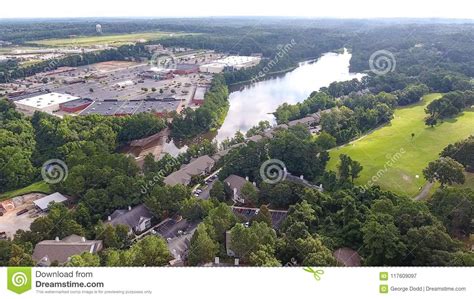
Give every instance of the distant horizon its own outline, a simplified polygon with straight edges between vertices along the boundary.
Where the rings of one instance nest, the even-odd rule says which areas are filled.
[[[136,0],[132,3],[122,0],[117,0],[113,2],[89,0],[84,0],[78,5],[69,5],[65,1],[55,0],[46,0],[40,1],[26,0],[24,1],[5,1],[0,12],[0,19],[59,19],[82,18],[209,18],[232,17],[276,17],[299,18],[346,19],[401,18],[416,19],[460,19],[473,20],[472,10],[473,6],[470,0],[452,0],[448,3],[440,0],[424,1],[402,0],[395,2],[386,2],[378,0],[361,0],[357,1],[345,0],[340,0],[336,2],[322,1],[318,3],[313,3],[303,0],[294,0],[290,2],[283,0],[275,0],[270,2],[247,0],[241,0],[235,4],[224,5],[216,0],[182,1],[178,5],[171,1],[157,2],[153,0]]]
[[[349,17],[327,16],[328,17],[320,16],[286,16],[282,15],[280,16],[274,15],[276,16],[238,15],[220,15],[198,16],[120,16],[98,16],[88,16],[66,17],[1,17],[0,21],[5,20],[52,20],[50,19],[59,20],[84,19],[93,19],[97,18],[112,19],[126,19],[130,20],[137,19],[196,19],[217,18],[224,19],[228,18],[233,19],[259,19],[263,18],[272,19],[280,19],[325,20],[393,20],[437,20],[474,21],[474,18],[439,17]]]

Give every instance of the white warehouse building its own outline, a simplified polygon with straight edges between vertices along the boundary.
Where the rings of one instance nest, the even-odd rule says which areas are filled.
[[[261,58],[256,56],[229,56],[222,59],[217,60],[211,63],[202,65],[199,67],[200,72],[209,73],[219,73],[223,72],[225,68],[228,68],[236,70],[240,70],[240,69],[252,67],[258,64],[261,60]]]
[[[32,115],[36,111],[46,112],[47,113],[52,114],[55,112],[60,110],[60,105],[80,98],[68,94],[54,93],[45,94],[29,98],[27,98],[14,102],[18,110],[28,115]]]

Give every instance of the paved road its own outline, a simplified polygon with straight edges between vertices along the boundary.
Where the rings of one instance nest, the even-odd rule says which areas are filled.
[[[198,197],[198,198],[203,199],[209,199],[210,195],[210,191],[212,188],[212,187],[216,180],[213,180],[213,181],[208,184],[207,183],[207,188],[204,188],[204,186],[201,188],[202,192]]]
[[[423,187],[421,191],[417,196],[412,199],[417,200],[422,200],[426,198],[428,196],[429,192],[433,186],[435,184],[433,183],[427,182]]]

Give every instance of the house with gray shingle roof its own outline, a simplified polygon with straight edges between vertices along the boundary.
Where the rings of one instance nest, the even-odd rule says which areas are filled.
[[[60,240],[58,237],[54,240],[45,240],[36,244],[32,257],[36,264],[42,266],[50,266],[52,262],[56,262],[60,265],[67,263],[72,256],[81,254],[85,252],[93,253],[97,253],[103,248],[103,244],[101,240],[86,240],[84,237],[76,235],[71,235]]]
[[[128,209],[120,209],[113,212],[108,218],[107,224],[114,226],[121,224],[129,227],[131,232],[133,232],[138,235],[151,227],[153,215],[145,205],[141,204],[133,208],[129,207]]]
[[[188,185],[191,181],[194,176],[204,175],[210,172],[212,168],[213,168],[215,164],[215,160],[208,156],[209,155],[205,155],[191,161],[189,164],[185,165],[180,169],[176,171],[165,177],[164,182],[167,185],[173,186],[179,184]]]

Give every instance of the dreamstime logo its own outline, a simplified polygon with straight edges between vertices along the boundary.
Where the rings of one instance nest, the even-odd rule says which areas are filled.
[[[13,274],[11,279],[11,283],[16,287],[22,287],[28,284],[28,278],[25,273],[21,272],[16,272],[18,273]]]
[[[160,69],[176,69],[177,65],[177,60],[175,56],[170,52],[157,52],[152,55],[152,56],[150,60],[150,65],[151,65]]]
[[[287,173],[286,167],[283,161],[276,159],[270,159],[266,161],[260,166],[260,175],[264,182],[271,184],[275,184],[284,180],[286,179]]]
[[[31,268],[27,267],[9,267],[7,270],[7,287],[9,290],[18,294],[21,294],[31,289],[32,284],[31,283]]]
[[[61,160],[57,159],[53,159],[46,161],[42,166],[41,170],[41,174],[44,181],[50,184],[56,184],[67,179],[68,173],[68,168],[65,162]]]
[[[396,66],[396,60],[394,56],[390,51],[384,50],[380,50],[375,52],[370,56],[369,62],[370,70],[374,73],[378,75],[384,75],[395,70]]]

